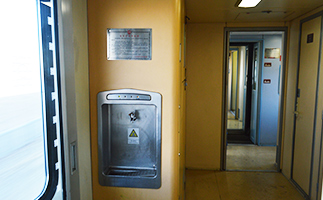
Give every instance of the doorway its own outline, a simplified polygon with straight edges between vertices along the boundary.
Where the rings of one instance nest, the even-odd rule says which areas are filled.
[[[230,47],[228,65],[228,95],[227,102],[228,106],[227,119],[227,141],[230,143],[241,144],[252,144],[250,137],[250,130],[251,108],[251,95],[252,81],[254,78],[248,80],[248,76],[252,74],[253,68],[254,46],[258,45],[256,43],[234,42],[230,42]]]
[[[282,86],[284,82],[283,76],[284,68],[285,49],[286,41],[284,40],[286,32],[285,28],[271,29],[242,29],[226,28],[225,62],[225,92],[223,134],[223,170],[246,171],[278,171],[280,168],[280,152],[281,130],[280,126],[282,98],[283,94]]]

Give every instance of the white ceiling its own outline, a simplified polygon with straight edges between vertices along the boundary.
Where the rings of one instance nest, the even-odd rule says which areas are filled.
[[[257,7],[247,9],[235,7],[237,0],[185,0],[186,6],[186,14],[190,19],[187,23],[195,23],[218,22],[266,22],[270,21],[274,22],[281,21],[289,21],[293,19],[317,8],[323,5],[323,0],[263,0],[259,3]],[[269,13],[266,11],[272,11]]]

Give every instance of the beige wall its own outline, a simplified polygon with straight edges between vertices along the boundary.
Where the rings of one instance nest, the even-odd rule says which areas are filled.
[[[66,167],[65,169],[66,187],[67,198],[75,199],[88,200],[92,200],[91,173],[90,124],[89,102],[88,53],[87,28],[87,4],[86,0],[59,0],[58,5],[60,56],[61,79],[62,89],[62,111],[63,121],[62,126],[64,134],[64,155]],[[71,174],[70,167],[71,153],[70,144],[74,142],[77,144],[77,170]]]
[[[319,78],[320,82],[318,90],[317,108],[316,129],[315,135],[316,139],[316,145],[315,150],[316,154],[314,156],[314,160],[315,160],[314,164],[315,166],[313,170],[315,173],[313,174],[314,180],[312,181],[316,181],[315,179],[318,178],[319,182],[319,188],[322,188],[323,175],[322,173],[323,169],[322,158],[320,157],[322,152],[320,152],[320,144],[319,144],[322,140],[322,133],[323,125],[322,121],[323,105],[323,58],[323,44],[321,44],[321,53],[320,70]],[[321,189],[318,193],[319,198],[323,199],[322,198],[322,191]],[[312,188],[312,193],[317,192],[315,187]],[[323,38],[323,32],[321,32],[322,36]],[[320,167],[320,168],[317,167],[321,166]],[[312,183],[313,186],[313,182]]]
[[[180,194],[179,189],[179,179],[180,160],[178,155],[180,148],[180,113],[179,109],[180,101],[180,78],[182,66],[179,60],[179,44],[184,40],[181,40],[182,12],[183,12],[182,1],[176,0],[134,0],[130,1],[126,0],[94,0],[88,2],[89,57],[90,73],[90,92],[91,126],[92,162],[93,194],[93,199],[97,200],[106,199],[177,199]],[[162,185],[160,189],[142,189],[115,187],[107,187],[99,185],[98,178],[97,112],[96,96],[98,92],[122,88],[134,88],[138,89],[158,92],[162,94],[162,173]],[[116,61],[108,61],[106,57],[106,32],[107,28],[152,28],[152,60],[144,61],[137,60],[131,61],[122,60]]]
[[[187,33],[187,77],[188,83],[187,92],[187,96],[186,149],[186,168],[209,169],[219,170],[221,167],[221,142],[222,134],[221,130],[222,120],[222,96],[223,62],[224,33],[225,23],[194,23],[188,24]],[[280,27],[288,25],[284,22],[279,22],[275,23],[228,23],[227,27]]]
[[[186,36],[185,31],[186,27],[185,26],[185,4],[184,0],[180,0],[182,1],[177,3],[181,3],[180,23],[181,31],[180,29],[181,41],[181,53],[180,76],[180,83],[179,81],[180,89],[180,103],[179,112],[180,112],[178,117],[179,123],[178,122],[179,127],[178,130],[179,136],[178,140],[179,146],[179,158],[180,156],[179,163],[179,189],[182,200],[183,199],[185,191],[185,173],[186,165],[185,161],[186,153],[185,145],[186,127],[186,85],[185,87],[186,81],[186,72],[185,67],[186,69],[185,54]]]
[[[188,82],[187,91],[187,112],[186,135],[186,168],[215,169],[220,170],[221,128],[222,90],[223,48],[223,33],[224,23],[212,24],[188,24],[187,29],[187,78]]]
[[[287,61],[288,65],[286,76],[286,97],[285,102],[284,125],[284,135],[283,139],[284,145],[282,153],[282,173],[286,176],[290,178],[291,161],[292,143],[293,138],[294,112],[296,89],[297,66],[298,60],[298,52],[299,30],[299,21],[297,22],[294,21],[290,23],[289,34],[289,40]]]
[[[300,27],[300,20],[301,20],[322,10],[323,10],[323,7],[315,10],[309,13],[290,22],[289,36],[288,55],[287,61],[288,63],[288,73],[286,73],[286,94],[285,105],[284,128],[284,139],[283,137],[284,142],[284,146],[282,154],[283,158],[282,171],[284,175],[290,178],[291,168],[292,142],[293,136],[294,116],[294,112],[296,89],[297,70],[298,62],[299,41]]]
[[[323,10],[323,6],[313,11],[290,22],[289,47],[288,65],[286,97],[285,108],[284,131],[284,146],[282,154],[282,172],[286,177],[291,178],[292,152],[293,137],[294,123],[294,113],[296,87],[297,73],[298,59],[299,45],[300,25],[300,21],[303,19]],[[320,149],[321,133],[321,122],[322,100],[322,95],[319,95],[318,98],[317,117],[315,139],[315,149],[313,166],[312,193],[312,198],[314,199],[316,192],[316,187],[313,187],[317,184],[319,173],[318,175],[318,171],[323,169],[318,169]],[[319,94],[322,94],[322,82],[320,82],[319,90]],[[320,80],[322,80],[322,73],[319,75],[321,76]],[[322,62],[321,65],[322,68]]]
[[[92,179],[91,178],[91,165],[90,140],[90,123],[89,100],[89,77],[88,73],[89,69],[88,62],[88,56],[87,31],[87,26],[83,25],[87,22],[87,9],[86,0],[73,0],[73,22],[74,28],[73,35],[75,70],[75,86],[76,110],[78,129],[78,153],[80,181],[80,198],[83,200],[88,200],[92,199],[92,188],[90,188]]]

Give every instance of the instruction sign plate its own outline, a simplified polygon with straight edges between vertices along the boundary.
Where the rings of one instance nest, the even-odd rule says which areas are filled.
[[[152,50],[152,29],[107,29],[107,59],[110,60],[151,60],[152,58],[151,54]]]
[[[268,59],[279,59],[280,57],[280,48],[265,48],[265,58]]]
[[[128,144],[139,144],[139,136],[140,138],[139,128],[128,128],[127,134],[128,136]]]

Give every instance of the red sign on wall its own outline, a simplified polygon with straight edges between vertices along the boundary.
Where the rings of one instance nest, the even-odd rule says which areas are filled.
[[[265,62],[264,65],[264,67],[271,67],[272,65],[273,64],[269,62]]]
[[[271,79],[264,79],[263,82],[265,84],[270,84],[271,83]]]

